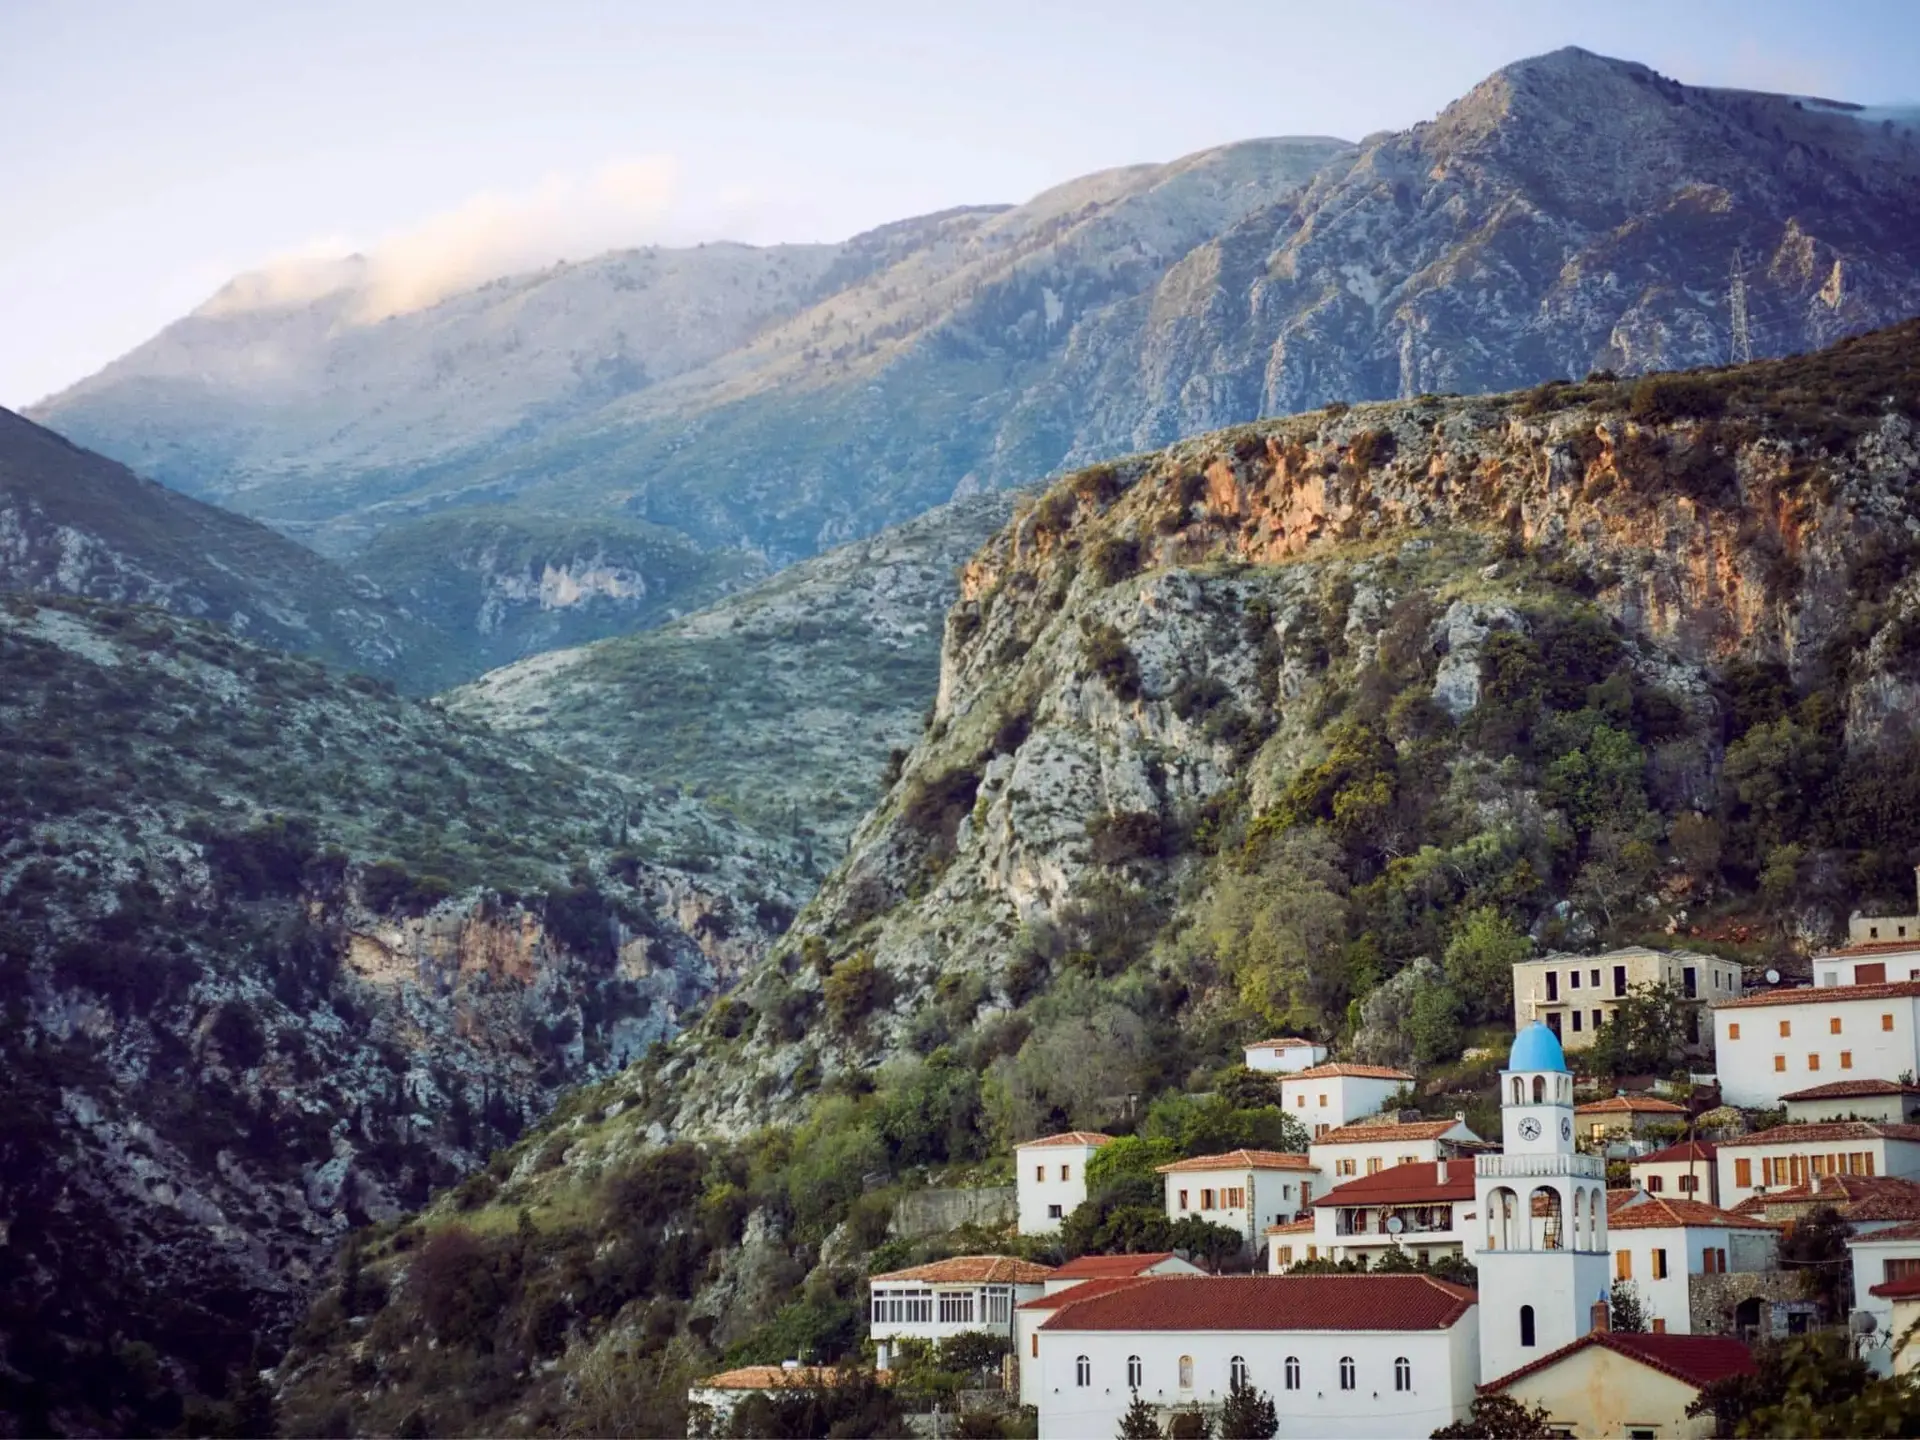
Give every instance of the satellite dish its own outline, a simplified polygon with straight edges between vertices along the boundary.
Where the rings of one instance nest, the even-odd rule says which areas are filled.
[[[1849,1321],[1849,1329],[1856,1335],[1870,1335],[1877,1329],[1877,1318],[1870,1312],[1863,1309],[1853,1311]]]
[[[1386,1233],[1393,1235],[1399,1235],[1404,1228],[1404,1221],[1398,1216],[1390,1216],[1385,1223]]]
[[[1781,977],[1780,973],[1777,969],[1769,968],[1765,973],[1765,978],[1768,984],[1772,985],[1776,985],[1780,983]]]

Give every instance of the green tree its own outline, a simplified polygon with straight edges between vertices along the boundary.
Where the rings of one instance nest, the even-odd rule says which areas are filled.
[[[1754,1350],[1754,1370],[1718,1380],[1705,1387],[1688,1409],[1689,1416],[1712,1416],[1717,1437],[1771,1436],[1903,1436],[1920,1434],[1920,1395],[1910,1378],[1876,1378],[1868,1365],[1853,1354],[1846,1335],[1829,1332],[1761,1342]]]
[[[1156,1167],[1182,1158],[1174,1141],[1166,1137],[1121,1136],[1101,1147],[1087,1163],[1085,1178],[1089,1193],[1094,1193],[1123,1178],[1140,1177],[1157,1183]]]
[[[1157,1421],[1155,1408],[1140,1398],[1136,1393],[1122,1418],[1117,1434],[1118,1440],[1161,1440],[1161,1433]]]
[[[1805,1293],[1817,1300],[1828,1317],[1841,1318],[1852,1306],[1852,1267],[1847,1242],[1853,1227],[1831,1206],[1821,1206],[1800,1220],[1780,1242],[1781,1265],[1799,1272]]]
[[[1473,1401],[1469,1418],[1435,1430],[1431,1440],[1550,1440],[1560,1433],[1553,1427],[1550,1414],[1543,1407],[1526,1405],[1503,1393],[1481,1395]]]
[[[1415,1061],[1424,1067],[1460,1056],[1464,1041],[1462,1023],[1465,1007],[1459,993],[1450,985],[1425,985],[1413,997],[1408,1027]]]
[[[1594,1072],[1609,1076],[1669,1072],[1684,1058],[1686,1039],[1684,1006],[1670,986],[1648,984],[1633,987],[1603,1025],[1586,1053]]]
[[[1530,957],[1533,944],[1505,914],[1495,906],[1476,906],[1461,914],[1444,953],[1444,969],[1449,981],[1466,1002],[1469,1015],[1476,1019],[1487,1019],[1506,1014],[1511,1005],[1513,965]]]
[[[1278,1434],[1279,1424],[1275,1406],[1270,1395],[1243,1382],[1232,1383],[1221,1411],[1219,1433],[1221,1440],[1270,1440]]]
[[[1171,1224],[1168,1234],[1170,1247],[1186,1253],[1193,1261],[1209,1271],[1217,1273],[1221,1266],[1242,1254],[1245,1248],[1245,1239],[1240,1233],[1230,1228],[1207,1221],[1197,1215],[1190,1214]]]
[[[1613,1331],[1628,1333],[1645,1333],[1648,1328],[1637,1286],[1631,1280],[1617,1279],[1612,1285],[1609,1299],[1610,1327]]]

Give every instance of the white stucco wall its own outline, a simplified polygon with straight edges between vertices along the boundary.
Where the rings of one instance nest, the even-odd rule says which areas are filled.
[[[1920,1143],[1877,1138],[1837,1140],[1810,1140],[1748,1145],[1723,1144],[1715,1156],[1722,1208],[1732,1208],[1760,1189],[1788,1188],[1779,1182],[1765,1187],[1763,1159],[1778,1160],[1796,1155],[1815,1156],[1865,1154],[1872,1157],[1872,1175],[1920,1179]],[[1749,1161],[1749,1184],[1739,1183],[1741,1160]]]
[[[1402,1140],[1374,1142],[1349,1142],[1309,1145],[1309,1157],[1325,1178],[1329,1189],[1369,1174],[1369,1162],[1377,1162],[1377,1169],[1389,1169],[1408,1160],[1434,1162],[1439,1159],[1442,1145],[1441,1140]],[[1339,1162],[1347,1160],[1355,1162],[1350,1173],[1341,1173]],[[1471,1160],[1461,1162],[1470,1168]]]
[[[1690,1199],[1718,1206],[1718,1174],[1715,1160],[1708,1158],[1700,1158],[1690,1163],[1684,1160],[1654,1163],[1634,1162],[1628,1168],[1634,1183],[1652,1195],[1666,1199]],[[1683,1184],[1690,1176],[1696,1187],[1690,1191]]]
[[[1015,1148],[1018,1234],[1035,1235],[1056,1233],[1065,1219],[1087,1199],[1086,1168],[1098,1146],[1057,1144]],[[1052,1206],[1061,1208],[1058,1217],[1049,1214]]]
[[[1196,1170],[1170,1172],[1163,1176],[1166,1213],[1173,1221],[1192,1215],[1239,1232],[1254,1250],[1263,1244],[1267,1227],[1291,1219],[1303,1206],[1303,1185],[1310,1186],[1314,1194],[1323,1192],[1324,1182],[1313,1172],[1301,1170]],[[1246,1192],[1246,1205],[1230,1207],[1219,1204],[1221,1191],[1238,1187]],[[1215,1208],[1203,1208],[1204,1190],[1215,1191]],[[1186,1204],[1180,1203],[1184,1191]]]
[[[1783,1095],[1833,1081],[1849,1079],[1895,1080],[1920,1070],[1920,1055],[1915,1051],[1920,999],[1901,996],[1877,999],[1848,998],[1845,987],[1810,990],[1807,1002],[1740,1008],[1719,1007],[1714,1010],[1715,1063],[1724,1102],[1745,1107],[1769,1107],[1779,1104]],[[1891,1029],[1886,1028],[1883,1016],[1892,1016]]]
[[[1295,1077],[1283,1075],[1280,1081],[1283,1107],[1287,1113],[1305,1126],[1310,1137],[1318,1133],[1322,1127],[1333,1127],[1380,1113],[1389,1100],[1406,1088],[1406,1082],[1354,1076]]]
[[[1478,1375],[1477,1332],[1472,1309],[1448,1330],[1409,1332],[1086,1332],[1040,1331],[1039,1434],[1046,1440],[1112,1436],[1133,1397],[1127,1383],[1127,1356],[1142,1357],[1141,1396],[1150,1403],[1170,1408],[1187,1403],[1217,1404],[1228,1392],[1231,1356],[1245,1357],[1252,1385],[1271,1394],[1280,1418],[1280,1437],[1424,1436],[1466,1414]],[[1412,1389],[1395,1391],[1393,1362],[1402,1356],[1412,1363]],[[1345,1355],[1353,1358],[1356,1384],[1351,1391],[1339,1387],[1339,1360]],[[1300,1359],[1301,1388],[1285,1390],[1285,1360],[1289,1355]],[[1179,1356],[1193,1357],[1193,1386],[1185,1390],[1178,1385]],[[1077,1384],[1076,1359],[1089,1358],[1090,1384]]]

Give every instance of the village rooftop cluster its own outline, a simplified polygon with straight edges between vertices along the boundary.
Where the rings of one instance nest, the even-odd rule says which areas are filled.
[[[1571,1436],[1708,1435],[1714,1422],[1685,1412],[1713,1380],[1750,1371],[1755,1341],[1839,1326],[1876,1372],[1903,1374],[1920,1362],[1920,1345],[1905,1345],[1920,1311],[1920,916],[1853,920],[1848,946],[1814,960],[1812,984],[1749,990],[1735,962],[1642,949],[1524,961],[1512,970],[1516,1036],[1499,1075],[1500,1135],[1476,1135],[1463,1114],[1429,1117],[1398,1105],[1420,1078],[1406,1070],[1334,1060],[1323,1044],[1292,1036],[1248,1044],[1246,1067],[1275,1077],[1282,1107],[1311,1137],[1304,1153],[1241,1148],[1157,1166],[1169,1222],[1197,1216],[1242,1238],[1241,1254],[1224,1262],[1172,1252],[1084,1255],[1057,1268],[1009,1255],[964,1255],[870,1277],[867,1336],[882,1380],[911,1348],[977,1334],[995,1343],[1005,1404],[1033,1407],[1042,1437],[1115,1436],[1130,1408],[1144,1402],[1165,1434],[1186,1414],[1213,1423],[1236,1387],[1271,1396],[1282,1436],[1420,1437],[1466,1417],[1476,1397],[1497,1393],[1545,1410]],[[1626,995],[1651,984],[1672,995],[1702,1069],[1689,1085],[1577,1100],[1573,1063]],[[1072,1130],[1016,1146],[1013,1226],[1021,1236],[1052,1236],[1089,1199],[1088,1166],[1113,1137]],[[1815,1295],[1781,1253],[1797,1224],[1827,1209],[1848,1223],[1842,1314]],[[708,1424],[752,1393],[833,1383],[834,1373],[793,1362],[712,1376],[690,1396]]]

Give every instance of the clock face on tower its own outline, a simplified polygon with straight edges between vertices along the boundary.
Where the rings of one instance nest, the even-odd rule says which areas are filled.
[[[1560,1128],[1561,1138],[1563,1141],[1570,1140],[1572,1135],[1572,1123],[1570,1118],[1563,1117],[1560,1123]]]
[[[1541,1125],[1537,1118],[1529,1116],[1522,1119],[1518,1127],[1521,1138],[1530,1141],[1538,1139],[1541,1133]]]

